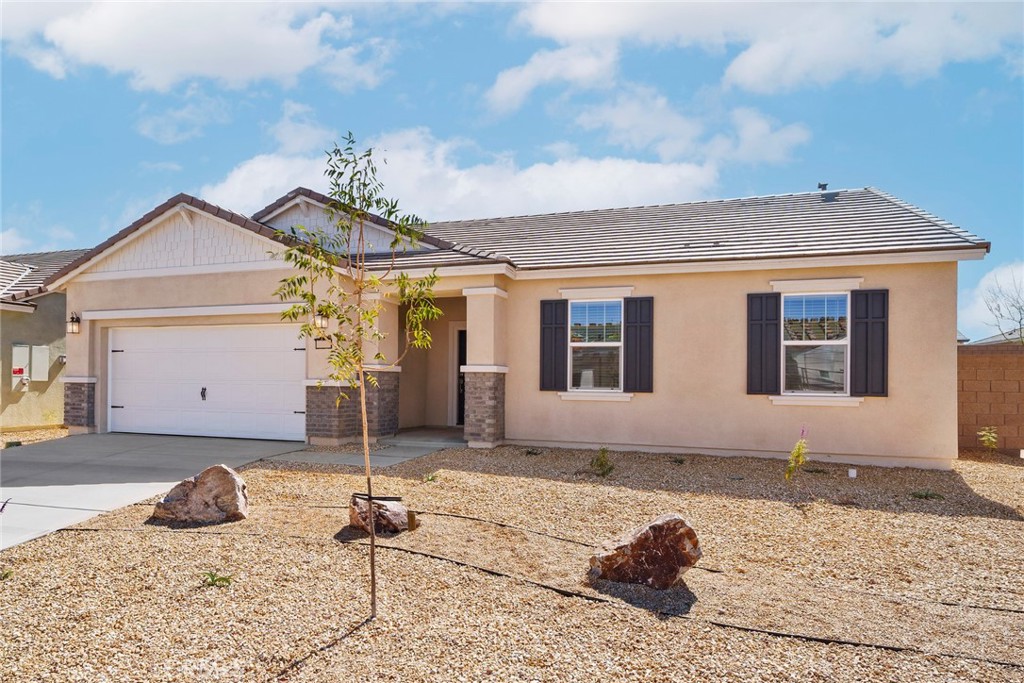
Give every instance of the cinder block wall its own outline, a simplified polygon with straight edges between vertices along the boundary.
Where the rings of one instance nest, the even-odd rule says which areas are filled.
[[[1000,344],[979,346],[958,346],[958,414],[960,447],[979,447],[977,431],[985,426],[996,426],[999,436],[1000,449],[1016,451],[1024,448],[1024,344]]]

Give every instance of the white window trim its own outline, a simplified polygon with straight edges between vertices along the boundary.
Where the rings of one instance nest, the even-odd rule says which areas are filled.
[[[831,278],[796,280],[774,280],[770,282],[773,292],[796,294],[840,293],[858,289],[863,282],[864,277],[850,277],[848,278]]]
[[[635,287],[629,286],[618,286],[616,287],[565,288],[558,289],[562,299],[567,299],[573,301],[582,300],[609,301],[617,299],[623,299],[631,296]]]
[[[574,401],[623,402],[627,402],[631,401],[634,395],[633,393],[626,393],[619,390],[582,390],[578,389],[564,392],[557,392],[559,397],[563,400]]]
[[[567,339],[567,384],[568,392],[584,394],[623,394],[625,317],[624,298],[606,298],[582,299],[575,299],[569,300]],[[581,388],[572,388],[572,353],[574,345],[578,348],[616,348],[620,349],[619,358],[619,386],[613,389]],[[620,340],[616,342],[573,342],[571,338],[572,318],[572,303],[616,303],[620,305]],[[621,289],[627,289],[631,292],[633,288],[617,288]],[[564,292],[573,290],[560,290]]]
[[[850,291],[816,291],[790,292],[782,294],[780,304],[780,379],[781,397],[806,397],[819,399],[824,398],[850,398],[850,367],[851,355],[850,350],[851,314]],[[843,340],[791,340],[787,341],[784,337],[785,317],[785,300],[789,297],[801,297],[811,295],[819,296],[824,295],[846,296],[847,333]],[[786,391],[786,346],[843,346],[847,349],[844,358],[844,393],[793,391]]]
[[[837,395],[799,394],[788,394],[768,397],[773,405],[794,406],[850,407],[859,407],[863,402],[865,397]]]

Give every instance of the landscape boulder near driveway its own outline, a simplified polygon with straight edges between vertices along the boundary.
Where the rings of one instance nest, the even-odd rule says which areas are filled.
[[[642,584],[662,591],[681,583],[683,574],[701,558],[702,554],[696,534],[680,514],[670,513],[660,516],[651,522],[634,530],[618,541],[605,544],[606,550],[591,557],[591,578],[618,582]]]
[[[233,469],[221,464],[210,467],[199,474],[178,484],[155,506],[153,517],[161,520],[196,523],[212,523],[241,520],[248,516],[248,505],[246,485],[242,479]]]

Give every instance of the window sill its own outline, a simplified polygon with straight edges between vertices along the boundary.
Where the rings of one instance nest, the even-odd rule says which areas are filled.
[[[838,396],[813,396],[779,395],[779,396],[769,396],[770,401],[775,405],[806,406],[843,407],[857,407],[864,401],[864,397]]]
[[[558,396],[563,400],[576,401],[602,401],[625,402],[631,401],[633,397],[633,393],[629,393],[606,391],[569,391],[565,392],[558,392]]]

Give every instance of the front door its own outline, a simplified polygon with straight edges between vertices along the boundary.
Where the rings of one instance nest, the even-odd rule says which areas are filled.
[[[467,363],[466,346],[467,335],[466,330],[462,329],[457,331],[457,361],[458,365],[457,384],[457,406],[456,425],[460,426],[464,425],[465,419],[465,373],[460,369]]]

